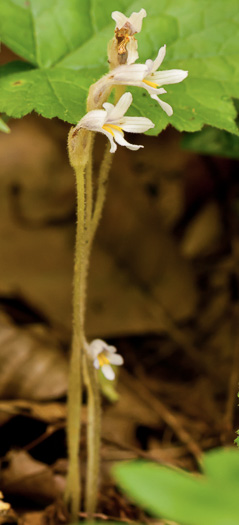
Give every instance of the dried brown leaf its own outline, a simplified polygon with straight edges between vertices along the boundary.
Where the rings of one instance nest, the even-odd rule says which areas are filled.
[[[18,416],[26,416],[35,419],[40,420],[47,423],[54,424],[65,420],[66,412],[66,408],[65,404],[59,403],[43,403],[30,402],[26,400],[10,400],[6,401],[0,401],[0,426],[4,424],[8,421],[13,417]]]
[[[8,321],[5,316],[0,316],[0,398],[17,398],[39,400],[55,398],[59,397],[65,394],[67,389],[67,360],[62,351],[56,343],[50,332],[41,326],[21,329],[15,326]]]
[[[48,504],[54,500],[57,495],[57,491],[52,470],[46,465],[34,459],[25,451],[10,451],[5,457],[3,461],[0,476],[0,481],[2,489],[6,496],[12,496],[23,497],[32,501],[43,505]]]

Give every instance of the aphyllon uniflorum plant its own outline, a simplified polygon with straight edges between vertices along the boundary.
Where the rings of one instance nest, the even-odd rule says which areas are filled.
[[[148,59],[145,64],[135,63],[138,58],[137,41],[134,35],[141,31],[143,19],[147,12],[142,8],[138,13],[133,12],[129,18],[116,10],[111,14],[116,23],[115,35],[108,45],[108,56],[110,72],[104,76],[90,87],[87,103],[87,113],[69,133],[68,146],[70,162],[75,171],[77,194],[77,223],[74,280],[74,314],[73,337],[69,381],[67,434],[68,439],[69,467],[65,500],[73,518],[77,517],[80,506],[80,479],[79,456],[82,392],[82,385],[84,381],[87,391],[88,420],[86,498],[86,511],[89,517],[95,512],[97,495],[100,446],[100,424],[101,408],[98,378],[99,368],[108,380],[113,380],[115,376],[112,365],[123,365],[123,358],[117,353],[116,348],[99,339],[88,343],[84,329],[87,277],[91,247],[102,212],[105,196],[107,179],[112,160],[112,155],[116,150],[118,144],[134,151],[144,146],[132,144],[125,139],[123,132],[142,133],[154,127],[154,123],[146,116],[142,117],[125,116],[132,102],[132,93],[125,92],[125,86],[136,86],[146,89],[150,95],[169,116],[173,113],[172,107],[157,96],[166,93],[163,85],[181,82],[187,77],[188,72],[178,69],[158,71],[166,54],[166,46],[161,47],[155,60]],[[99,173],[96,198],[93,200],[92,181],[92,160],[95,131],[104,134],[109,140]],[[106,101],[115,87],[115,105]]]
[[[178,131],[199,132],[204,124],[231,133],[233,138],[238,137],[237,112],[233,99],[238,98],[239,61],[238,56],[238,6],[236,0],[215,0],[212,5],[205,1],[186,0],[165,2],[147,0],[148,18],[139,1],[121,0],[120,5],[134,12],[128,18],[117,10],[117,0],[98,0],[94,2],[82,0],[0,0],[0,34],[2,42],[15,53],[16,59],[0,66],[0,131],[8,132],[7,117],[19,118],[34,111],[46,118],[57,117],[74,125],[69,134],[69,156],[76,175],[77,199],[77,220],[74,289],[74,325],[69,380],[67,436],[69,456],[69,468],[65,502],[76,522],[81,504],[79,450],[82,396],[82,386],[86,383],[88,410],[88,458],[86,487],[84,491],[88,516],[92,515],[96,507],[100,441],[100,394],[98,380],[98,369],[110,381],[114,379],[114,365],[123,365],[123,360],[115,348],[100,340],[87,341],[84,331],[87,277],[91,247],[102,212],[111,162],[118,145],[137,151],[141,146],[130,143],[124,133],[142,133],[148,131],[156,136],[170,122]],[[103,133],[109,140],[94,190],[92,186],[93,149],[95,132]],[[162,65],[166,52],[167,41],[167,65],[181,68],[164,71]],[[175,86],[171,85],[183,81],[187,75],[186,69],[191,72],[187,81]],[[142,61],[138,60],[137,33]],[[174,114],[168,102],[174,100]],[[106,60],[106,51],[108,39],[108,66]],[[115,33],[110,15],[111,11],[115,26]],[[84,117],[87,92],[87,112]],[[214,128],[206,128],[206,132],[211,132]],[[129,117],[128,110],[135,115]],[[165,88],[170,85],[166,96]]]

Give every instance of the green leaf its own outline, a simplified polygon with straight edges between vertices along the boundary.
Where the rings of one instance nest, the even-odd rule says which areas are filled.
[[[173,469],[142,461],[120,464],[114,467],[114,474],[118,483],[133,500],[155,516],[177,521],[184,525],[237,525],[239,513],[238,485],[239,475],[239,454],[237,449],[226,450],[222,449],[205,454],[203,462],[206,476],[189,474],[181,470]]]
[[[236,136],[224,131],[209,127],[205,127],[200,131],[193,134],[184,134],[182,138],[181,145],[184,149],[186,149],[206,155],[210,155],[226,157],[231,158],[239,158],[239,137]]]
[[[59,68],[53,68],[41,70],[25,63],[17,62],[11,62],[2,67],[3,77],[0,83],[1,95],[1,111],[18,118],[34,110],[45,117],[50,118],[57,116],[63,120],[74,123],[81,118],[85,111],[85,99],[87,95],[90,75],[90,82],[93,81],[92,76],[92,72],[84,68],[78,76],[72,71],[67,72],[63,69]],[[98,75],[98,70],[93,78],[97,79]],[[69,90],[71,95],[71,98],[69,102]]]
[[[10,129],[7,125],[5,121],[1,118],[0,119],[0,131],[7,133],[10,133]]]
[[[239,454],[237,449],[231,448],[222,450],[220,449],[215,449],[204,455],[203,462],[203,467],[205,475],[212,480],[214,483],[219,484],[226,486],[228,484],[230,489],[231,488],[239,493]],[[238,507],[239,505],[239,498],[238,500]]]
[[[118,372],[117,367],[113,367],[116,376],[115,380],[111,381],[107,380],[100,369],[100,372],[99,377],[100,389],[104,397],[110,401],[111,403],[115,403],[119,398],[119,394],[118,394],[116,389]]]
[[[107,72],[107,45],[114,33],[114,22],[111,18],[111,11],[119,10],[128,15],[142,8],[142,2],[129,0],[90,0],[37,0],[0,0],[2,42],[30,63],[20,62],[1,67],[0,87],[1,93],[0,110],[14,117],[20,117],[34,110],[48,118],[55,116],[74,124],[84,115],[88,89],[91,83]],[[161,97],[173,106],[174,112],[173,117],[168,117],[143,89],[137,88],[132,90],[134,98],[131,114],[148,116],[157,125],[149,134],[156,134],[170,123],[179,130],[198,131],[205,124],[239,135],[235,119],[237,114],[231,97],[238,97],[239,89],[239,23],[238,0],[215,0],[211,6],[207,0],[144,0],[144,7],[147,11],[147,17],[143,22],[142,32],[136,36],[139,44],[140,62],[156,57],[159,47],[167,43],[167,54],[162,69],[181,68],[189,71],[189,76],[183,83],[166,86],[167,94]]]

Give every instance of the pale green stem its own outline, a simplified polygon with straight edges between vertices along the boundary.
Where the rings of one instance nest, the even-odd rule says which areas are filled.
[[[87,203],[87,210],[86,208],[87,218],[86,222],[87,224],[87,229],[88,233],[87,238],[87,242],[89,242],[90,233],[93,208],[93,195],[92,174],[93,160],[92,156],[93,148],[94,143],[95,133],[92,133],[91,146],[90,144],[89,156],[87,165],[86,170],[86,178],[85,176],[86,182],[85,188]]]
[[[101,411],[100,394],[98,382],[98,374],[94,368],[92,360],[85,354],[84,365],[84,378],[87,389],[88,424],[87,435],[87,468],[86,491],[86,511],[88,519],[91,519],[96,509],[98,486],[100,458],[101,415]],[[107,145],[104,157],[100,169],[97,195],[94,212],[91,224],[88,250],[90,251],[95,233],[100,219],[105,198],[108,175],[112,160],[112,154],[108,152],[111,146]]]
[[[98,488],[99,476],[100,450],[101,424],[101,403],[97,372],[94,367],[91,359],[85,353],[84,358],[84,378],[87,388],[87,395],[88,415],[87,419],[88,423],[87,436],[87,471],[86,494],[86,510],[88,519],[91,519],[96,509]]]
[[[92,192],[92,160],[93,134],[83,129],[77,131],[73,129],[70,132],[68,141],[70,162],[76,172],[77,202],[77,222],[74,279],[73,324],[73,338],[69,377],[67,434],[69,465],[65,495],[65,501],[68,507],[72,520],[77,520],[80,507],[80,468],[79,463],[80,441],[80,423],[82,396],[82,360],[84,360],[84,366],[83,370],[85,382],[87,387],[88,403],[88,434],[87,439],[88,451],[86,497],[86,510],[89,518],[94,514],[97,500],[98,479],[99,473],[100,438],[100,418],[101,414],[100,397],[97,374],[94,368],[92,360],[88,357],[84,329],[87,275],[91,245],[101,216],[106,193],[108,175],[112,160],[108,144],[100,169],[97,195],[93,217],[92,212],[93,203]],[[123,89],[119,87],[116,91],[116,102],[120,97]],[[88,110],[91,109],[91,98],[89,93],[88,104]]]
[[[113,158],[113,154],[110,153],[110,144],[107,144],[102,162],[100,168],[98,180],[98,187],[96,201],[92,221],[90,240],[90,244],[92,244],[95,234],[97,228],[102,215],[103,208],[106,196],[108,177],[110,169],[112,164]],[[120,86],[115,86],[115,103],[117,103],[125,91],[125,86]]]
[[[100,458],[101,413],[100,400],[100,395],[98,383],[98,377],[91,361],[86,357],[84,371],[84,378],[87,386],[88,402],[88,431],[87,438],[88,454],[87,473],[86,496],[86,510],[88,518],[91,518],[95,511],[97,498]],[[110,152],[110,144],[107,144],[102,162],[100,168],[98,180],[98,186],[96,200],[91,225],[89,243],[89,252],[91,247],[102,213],[106,195],[108,177],[113,158],[113,156]],[[123,93],[125,88],[121,86],[117,86],[115,96],[116,103]]]
[[[81,409],[82,397],[82,352],[85,338],[84,333],[85,304],[86,292],[86,284],[88,265],[87,228],[87,199],[85,183],[85,170],[88,159],[91,146],[92,135],[88,131],[84,130],[76,134],[71,129],[68,140],[70,163],[74,168],[76,176],[77,202],[77,218],[74,281],[73,316],[73,336],[71,357],[70,361],[68,398],[67,433],[68,452],[69,464],[65,496],[65,501],[69,511],[72,520],[77,520],[80,507],[80,471],[79,464]]]
[[[107,186],[109,171],[113,160],[113,156],[110,152],[110,144],[107,144],[102,162],[99,173],[97,194],[95,206],[92,221],[90,236],[90,244],[92,244],[95,234],[97,228],[102,215],[103,207],[105,201]]]

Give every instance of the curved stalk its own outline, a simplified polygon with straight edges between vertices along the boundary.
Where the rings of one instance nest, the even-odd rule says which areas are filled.
[[[98,377],[92,363],[86,354],[84,362],[84,378],[86,383],[88,398],[87,402],[88,406],[88,423],[87,444],[88,452],[86,492],[86,511],[89,520],[94,513],[96,508],[98,484],[100,460],[100,446],[101,424],[101,414],[100,395],[98,381]],[[95,205],[91,224],[89,242],[89,254],[96,231],[101,218],[106,195],[108,177],[112,162],[113,156],[110,152],[110,145],[107,144],[102,162],[100,167],[98,179],[98,186]],[[115,101],[117,102],[125,90],[124,86],[117,86],[115,94]]]
[[[82,397],[82,368],[87,389],[88,419],[88,429],[87,442],[88,450],[86,496],[86,511],[89,518],[94,514],[97,500],[100,447],[100,418],[101,414],[100,397],[97,374],[92,362],[87,353],[87,348],[84,329],[87,277],[91,245],[102,214],[103,205],[105,200],[108,175],[111,165],[113,156],[110,152],[110,147],[107,145],[99,173],[98,188],[94,210],[92,217],[93,202],[92,195],[92,160],[93,134],[85,129],[76,130],[72,128],[69,134],[68,145],[70,162],[76,173],[77,209],[76,248],[75,255],[74,278],[73,321],[73,336],[69,375],[67,435],[69,466],[65,495],[65,501],[68,507],[72,520],[77,520],[80,507],[81,496],[79,455],[80,449],[80,424]],[[119,99],[122,93],[122,86],[116,92],[116,99]],[[90,106],[90,99],[87,104]]]
[[[85,337],[84,330],[86,284],[88,265],[87,226],[87,200],[85,174],[85,170],[91,147],[92,137],[91,133],[85,130],[75,134],[73,128],[69,135],[68,145],[70,162],[75,171],[76,177],[77,203],[77,218],[76,239],[73,293],[73,336],[69,375],[67,430],[67,438],[69,465],[65,495],[65,501],[69,511],[72,520],[77,520],[80,507],[80,471],[79,462],[80,440],[81,407],[82,399],[82,354]]]
[[[102,215],[103,208],[106,196],[107,185],[109,172],[113,161],[113,156],[110,152],[110,144],[107,144],[102,162],[100,167],[98,181],[98,187],[96,201],[92,221],[91,231],[90,238],[90,244],[92,243],[95,235],[95,233]],[[115,86],[115,103],[117,103],[125,91],[125,86],[118,85],[120,86]]]
[[[107,144],[102,162],[99,173],[97,195],[93,214],[90,235],[90,244],[92,244],[98,225],[102,215],[103,206],[105,201],[107,186],[109,171],[113,160],[113,156],[110,152],[110,146],[111,145]]]
[[[84,377],[87,388],[88,421],[87,438],[87,471],[86,494],[86,510],[88,519],[91,519],[96,509],[98,487],[99,475],[100,453],[101,421],[101,409],[100,394],[97,373],[94,367],[91,358],[90,360],[86,354],[84,356]]]

